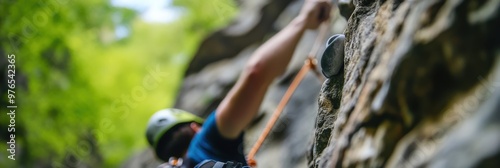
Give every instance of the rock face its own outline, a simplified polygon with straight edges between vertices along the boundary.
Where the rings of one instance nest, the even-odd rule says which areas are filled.
[[[412,1],[390,0],[355,0],[351,2],[344,0],[340,10],[355,9],[351,11],[340,11],[345,16],[350,15],[345,33],[345,55],[343,72],[325,81],[321,89],[314,141],[309,153],[309,167],[499,167],[500,149],[500,47],[500,0],[434,0]]]

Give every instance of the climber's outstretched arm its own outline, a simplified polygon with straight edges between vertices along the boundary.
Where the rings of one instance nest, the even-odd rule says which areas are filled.
[[[301,37],[306,29],[315,29],[324,21],[328,19],[331,8],[329,1],[325,0],[306,0],[306,1],[299,15],[293,21],[277,34],[258,48],[248,61],[239,79],[219,106],[216,113],[216,122],[220,132],[225,138],[236,138],[247,126],[252,120],[257,113],[268,87],[276,77],[284,73],[288,64]]]

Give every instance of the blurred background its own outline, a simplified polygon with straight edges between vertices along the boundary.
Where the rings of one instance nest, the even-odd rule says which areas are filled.
[[[65,0],[0,0],[0,64],[2,68],[0,131],[0,167],[74,167],[119,167],[130,155],[147,147],[147,142],[144,135],[145,127],[150,115],[159,109],[172,106],[185,70],[202,38],[220,27],[228,24],[238,11],[235,2],[231,0],[92,0],[81,1]],[[6,75],[7,57],[10,53],[16,55],[16,102],[17,108],[15,128],[16,152],[15,161],[9,160],[6,141],[10,140],[7,130],[9,119],[7,115],[7,88]]]

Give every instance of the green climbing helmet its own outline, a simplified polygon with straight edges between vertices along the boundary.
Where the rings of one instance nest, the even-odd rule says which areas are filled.
[[[191,113],[179,109],[171,108],[163,109],[153,114],[148,123],[146,132],[146,136],[149,143],[154,149],[157,154],[159,153],[158,144],[162,136],[166,134],[172,128],[177,125],[186,123],[195,122],[201,124],[203,123],[203,119]]]

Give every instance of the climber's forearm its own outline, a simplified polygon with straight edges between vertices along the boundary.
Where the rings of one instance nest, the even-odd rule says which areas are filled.
[[[268,80],[272,81],[278,76],[284,73],[294,53],[296,47],[301,38],[305,31],[305,23],[304,18],[299,16],[293,20],[293,21],[277,34],[257,49],[250,59],[247,65],[247,71],[259,71],[262,76],[261,79],[264,80]]]
[[[217,124],[222,135],[229,138],[235,138],[244,130],[253,119],[258,112],[261,103],[269,86],[275,77],[283,73],[291,59],[298,42],[305,31],[305,27],[300,19],[295,19],[285,28],[264,44],[253,54],[236,84],[221,103],[217,110]]]

